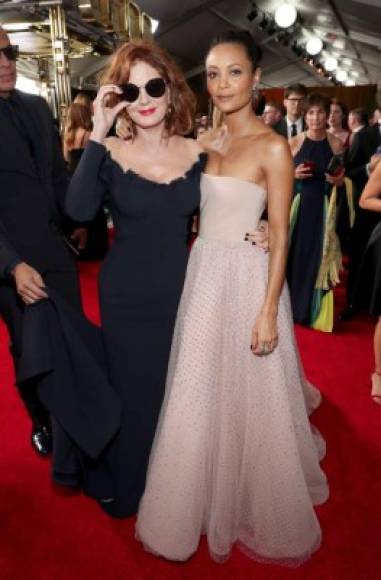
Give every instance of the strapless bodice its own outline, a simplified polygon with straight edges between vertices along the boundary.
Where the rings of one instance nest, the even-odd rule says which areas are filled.
[[[256,230],[266,205],[267,198],[265,190],[257,184],[233,177],[209,175],[204,173],[201,178],[201,208],[199,230],[199,236],[206,240],[217,240],[233,242],[244,241],[245,234]]]

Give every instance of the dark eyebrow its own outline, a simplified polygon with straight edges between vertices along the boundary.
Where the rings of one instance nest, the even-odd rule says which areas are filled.
[[[237,63],[233,63],[235,64],[229,64],[227,68],[239,67],[242,68],[242,65]],[[219,67],[215,65],[211,65],[207,66],[208,71],[210,69],[218,69]]]

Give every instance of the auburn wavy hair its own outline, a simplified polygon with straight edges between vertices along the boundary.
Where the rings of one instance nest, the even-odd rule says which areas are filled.
[[[83,129],[87,131],[92,131],[92,112],[89,106],[74,102],[69,106],[64,132],[64,142],[69,148],[74,146],[75,139],[78,129]]]
[[[131,66],[137,62],[141,61],[151,65],[167,83],[170,91],[170,104],[165,121],[168,134],[185,135],[192,132],[196,107],[196,98],[186,82],[185,77],[167,51],[150,41],[141,40],[127,42],[120,46],[113,55],[108,66],[102,75],[101,84],[112,84],[119,85],[128,83],[129,79]],[[119,114],[130,122],[132,132],[136,135],[136,128],[125,109]],[[119,100],[119,96],[111,94],[106,104],[113,107]]]

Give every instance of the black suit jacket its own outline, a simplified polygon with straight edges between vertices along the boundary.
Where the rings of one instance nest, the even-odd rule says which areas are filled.
[[[14,91],[11,97],[29,143],[20,134],[10,115],[1,114],[0,119],[0,277],[6,276],[11,265],[21,261],[26,261],[41,271],[51,268],[67,267],[71,259],[60,234],[60,215],[63,208],[65,194],[68,183],[68,176],[63,158],[58,134],[49,107],[43,98]]]
[[[288,139],[287,125],[286,119],[282,118],[281,120],[272,127],[277,133],[283,136],[287,139]],[[303,118],[303,130],[304,132],[307,128],[307,127],[305,122]]]
[[[380,135],[378,126],[374,126],[372,127],[364,127],[354,134],[353,138],[346,157],[346,175],[353,181],[354,187],[354,192],[357,200],[360,195],[368,179],[368,175],[366,169],[366,165],[380,143]]]

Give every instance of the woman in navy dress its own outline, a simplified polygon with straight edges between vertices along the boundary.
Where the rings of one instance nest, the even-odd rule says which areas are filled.
[[[321,319],[328,303],[327,298],[332,299],[331,286],[337,283],[335,264],[328,264],[326,278],[323,284],[318,279],[321,269],[326,237],[329,198],[332,186],[342,184],[344,172],[334,177],[327,174],[328,165],[333,155],[341,153],[343,149],[342,142],[326,130],[330,101],[324,96],[313,94],[308,97],[306,107],[306,122],[309,130],[289,140],[295,166],[295,193],[291,211],[290,228],[290,246],[287,271],[287,279],[289,286],[294,320],[299,323],[328,331],[332,331],[332,309],[322,323]],[[338,259],[337,252],[333,257]]]
[[[117,436],[97,462],[86,461],[84,490],[99,500],[103,508],[112,516],[123,517],[135,513],[144,488],[147,464],[163,396],[169,355],[177,308],[183,286],[188,257],[188,237],[190,220],[200,204],[199,182],[204,156],[196,141],[182,137],[191,131],[194,113],[194,98],[182,75],[165,51],[150,42],[128,42],[117,50],[106,73],[104,82],[94,103],[93,131],[69,188],[66,207],[71,218],[81,221],[91,220],[97,213],[107,192],[116,232],[115,241],[102,267],[99,280],[101,316],[111,381],[122,401],[122,424]],[[128,120],[131,139],[105,138],[118,115]]]

